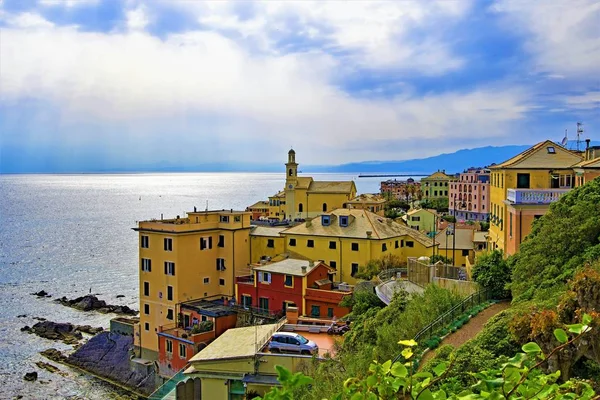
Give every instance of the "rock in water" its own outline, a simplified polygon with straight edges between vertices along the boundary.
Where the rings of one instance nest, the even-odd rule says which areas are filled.
[[[30,372],[26,373],[23,379],[27,381],[35,381],[38,379],[38,375],[37,372],[33,371],[34,372]]]
[[[62,340],[69,345],[77,342],[83,337],[81,333],[75,329],[78,327],[68,323],[58,323],[50,321],[43,321],[37,323],[30,328],[29,328],[28,332],[33,333],[41,337],[53,340]],[[26,330],[27,326],[21,329]]]
[[[33,293],[31,294],[40,297],[52,297],[46,291],[42,290],[41,291]]]
[[[40,352],[40,354],[53,361],[59,362],[63,362],[65,361],[67,357],[57,350],[58,349],[51,348]]]
[[[123,298],[126,296],[121,294],[119,295],[117,295],[116,298]]]
[[[139,311],[133,310],[126,306],[120,306],[107,304],[104,300],[100,300],[95,296],[90,294],[85,296],[72,299],[64,297],[55,300],[57,303],[84,311],[88,311],[95,310],[104,313],[113,312],[118,314],[137,315]]]

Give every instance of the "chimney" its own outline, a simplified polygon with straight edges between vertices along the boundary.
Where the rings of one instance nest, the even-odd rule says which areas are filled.
[[[587,161],[591,159],[592,159],[591,154],[591,152],[589,148],[590,147],[590,143],[591,139],[587,138],[589,139],[584,140],[586,141],[585,159]]]
[[[311,219],[307,219],[305,223],[306,228],[307,227],[310,227],[312,223],[312,220]]]
[[[372,234],[372,231],[366,231],[367,237],[370,238]]]
[[[304,264],[301,268],[303,274],[306,274],[307,270],[307,266],[305,265]]]

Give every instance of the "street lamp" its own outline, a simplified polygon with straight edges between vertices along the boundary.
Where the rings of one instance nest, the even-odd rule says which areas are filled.
[[[453,212],[454,216],[453,229],[452,236],[453,234],[453,249],[452,253],[453,259],[453,265],[456,266],[455,244],[456,238],[456,219],[457,221],[456,212],[457,207],[456,198],[456,193],[453,200]],[[459,210],[465,209],[466,207],[466,203],[465,203],[461,200],[460,199]]]

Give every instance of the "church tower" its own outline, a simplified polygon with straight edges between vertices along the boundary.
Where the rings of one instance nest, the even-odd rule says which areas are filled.
[[[297,179],[298,165],[295,159],[295,152],[292,148],[288,153],[288,162],[285,164],[286,168],[286,176],[285,191],[286,197],[286,214],[285,218],[290,219],[294,219],[294,211],[296,206],[295,197],[295,189],[298,183]]]

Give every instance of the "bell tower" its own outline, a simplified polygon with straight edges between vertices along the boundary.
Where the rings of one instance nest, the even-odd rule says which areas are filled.
[[[298,165],[295,159],[295,151],[291,148],[288,153],[288,162],[285,164],[286,168],[286,181],[285,185],[286,203],[286,218],[290,219],[294,219],[294,211],[296,207],[295,196],[295,189],[297,185],[297,177]]]

